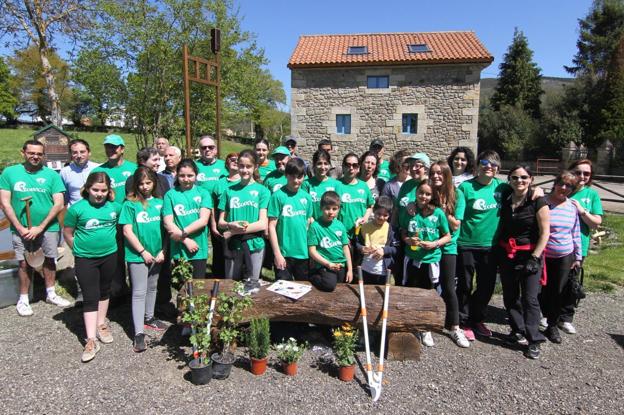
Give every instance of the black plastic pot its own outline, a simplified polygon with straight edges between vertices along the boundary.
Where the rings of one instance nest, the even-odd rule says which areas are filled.
[[[211,363],[205,364],[200,364],[199,359],[193,359],[188,365],[191,370],[191,380],[193,384],[198,385],[204,385],[209,383],[212,378],[213,372]]]
[[[228,378],[230,374],[233,364],[236,359],[235,355],[231,353],[225,353],[222,355],[218,353],[214,353],[211,357],[213,363],[212,366],[212,378],[222,380]]]

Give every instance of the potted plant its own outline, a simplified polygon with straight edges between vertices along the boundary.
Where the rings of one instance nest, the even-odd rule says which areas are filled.
[[[244,294],[244,285],[240,282],[234,282],[231,295],[223,292],[219,293],[216,309],[220,319],[217,326],[218,330],[218,336],[220,343],[220,352],[215,353],[211,356],[213,363],[213,378],[218,379],[226,379],[229,375],[233,364],[236,359],[234,354],[231,350],[231,346],[240,333],[239,326],[242,320],[244,311],[253,305],[253,301],[250,296]]]
[[[282,367],[285,374],[289,376],[295,376],[297,372],[297,362],[302,356],[307,347],[307,343],[299,344],[297,342],[294,338],[290,337],[287,341],[284,341],[276,346],[276,349],[278,357],[282,363]]]
[[[347,382],[353,380],[355,371],[355,353],[358,337],[358,330],[353,328],[354,327],[347,323],[342,325],[342,326],[332,330],[333,338],[334,352],[336,356],[336,360],[338,365],[338,376],[340,380]]]
[[[264,317],[259,318],[255,318],[251,320],[248,335],[248,346],[251,362],[251,372],[255,375],[262,375],[266,370],[270,345],[270,326],[269,319]]]
[[[191,370],[191,376],[193,384],[207,384],[212,377],[212,369],[210,357],[211,338],[210,334],[209,321],[210,298],[207,294],[195,295],[193,293],[192,265],[184,259],[181,259],[172,270],[172,277],[186,286],[186,291],[181,300],[184,311],[181,318],[182,322],[189,325],[191,332],[190,341],[192,348],[192,355],[193,359],[188,363]]]

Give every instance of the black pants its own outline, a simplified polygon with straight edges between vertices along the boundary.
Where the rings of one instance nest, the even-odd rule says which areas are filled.
[[[313,286],[322,291],[329,292],[334,291],[338,282],[344,282],[346,274],[346,266],[339,271],[332,271],[324,267],[312,270],[310,274],[309,279]]]
[[[554,326],[559,322],[562,312],[562,308],[567,299],[566,288],[569,280],[570,268],[575,259],[573,253],[566,256],[558,258],[546,258],[546,265],[548,274],[547,281],[547,285],[543,287],[542,291],[539,298],[542,314],[547,318],[549,326]]]
[[[169,250],[168,249],[165,255],[164,261],[161,265],[161,269],[159,275],[157,286],[157,291],[156,304],[159,305],[170,303],[172,298],[171,289],[171,262]]]
[[[445,327],[447,329],[459,325],[459,310],[456,289],[456,273],[457,255],[451,254],[443,254],[440,263],[440,276],[441,294],[446,306]]]
[[[413,260],[405,258],[408,262],[405,268],[405,272],[407,275],[407,280],[406,287],[412,287],[426,289],[430,289],[434,288],[429,275],[430,273],[430,265],[426,263],[421,263],[420,267],[415,267]]]
[[[207,263],[206,259],[197,259],[195,260],[187,260],[192,267],[192,279],[206,279],[206,273]],[[179,261],[174,259],[173,263],[175,268]],[[181,288],[182,284],[180,284],[174,288],[178,290]]]
[[[405,244],[402,240],[398,245],[397,251],[394,258],[394,263],[392,267],[392,273],[394,277],[396,287],[397,286],[402,286],[403,282],[403,272],[405,252]]]
[[[118,249],[116,258],[117,262],[117,266],[111,281],[110,284],[110,294],[112,298],[123,297],[129,294],[130,290],[126,278],[126,267],[125,260],[124,239],[122,225],[117,225],[117,247]]]
[[[286,280],[293,281],[291,280],[302,281],[308,281],[309,265],[309,259],[285,258],[286,264],[286,268],[282,270],[278,270],[278,269],[274,267],[275,277],[276,275],[276,280]]]
[[[491,248],[459,248],[459,269],[457,273],[458,278],[457,285],[457,295],[459,311],[460,324],[467,326],[484,321],[485,311],[494,291],[496,279],[497,262]],[[476,274],[476,288],[473,293],[473,279]]]
[[[503,299],[511,328],[514,332],[521,333],[526,336],[529,342],[533,343],[545,341],[543,334],[539,331],[540,311],[538,296],[541,288],[540,281],[542,273],[542,267],[535,273],[531,274],[527,274],[523,267],[518,270],[517,267],[521,267],[531,256],[530,252],[525,253],[521,252],[517,253],[515,259],[511,260],[506,257],[505,253],[501,251],[500,255],[505,258],[501,258],[501,280],[503,291]]]
[[[386,275],[384,274],[375,274],[362,270],[362,274],[364,282],[364,284],[384,285],[386,282]]]
[[[223,255],[224,249],[224,238],[214,235],[211,231],[210,235],[212,248],[212,266],[211,264],[212,276],[214,278],[225,278],[225,256]]]
[[[97,311],[99,301],[103,301],[109,299],[111,294],[111,282],[114,278],[117,267],[117,252],[98,258],[89,258],[75,257],[75,274],[83,294],[83,312],[90,312]]]
[[[572,323],[575,312],[576,306],[576,299],[575,299],[568,295],[564,295],[562,302],[559,320],[562,322]],[[564,293],[570,288],[565,285]],[[585,258],[584,256],[583,262]]]

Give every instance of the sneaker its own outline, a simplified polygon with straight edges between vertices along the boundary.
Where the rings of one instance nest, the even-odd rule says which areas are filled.
[[[260,283],[256,280],[246,280],[244,284],[244,292],[249,295],[260,292]]]
[[[550,341],[554,343],[559,344],[562,342],[562,339],[558,329],[556,326],[549,326],[544,332],[544,334]]]
[[[145,334],[143,333],[139,333],[135,335],[133,343],[133,348],[134,352],[138,353],[142,352],[146,350],[145,338]]]
[[[513,332],[510,332],[507,338],[507,343],[511,345],[515,345],[516,344],[524,346],[528,346],[530,344],[529,343],[525,336],[521,333],[512,331]]]
[[[540,355],[540,347],[539,343],[530,343],[525,353],[525,357],[532,359],[538,359]]]
[[[82,354],[81,361],[86,363],[92,360],[98,352],[100,350],[100,346],[98,342],[94,339],[88,339],[83,352]]]
[[[577,332],[574,326],[569,322],[559,322],[558,325],[558,327],[566,333],[569,334],[576,334]]]
[[[456,344],[458,346],[463,348],[467,348],[470,347],[470,343],[465,334],[463,330],[459,328],[458,328],[454,330],[445,330],[445,331],[453,340]]]
[[[475,341],[475,335],[471,327],[460,327],[464,334],[467,340],[471,341]]]
[[[168,326],[166,324],[159,320],[152,317],[151,319],[145,321],[144,326],[147,329],[149,329],[157,331],[162,331],[166,330]]]
[[[16,306],[17,313],[21,316],[29,316],[33,315],[33,311],[30,305],[23,302],[18,302]]]
[[[47,296],[46,301],[47,303],[55,305],[59,307],[64,308],[68,307],[72,304],[69,301],[63,298],[58,295],[53,295],[55,296]]]
[[[473,325],[473,329],[476,334],[483,337],[489,337],[493,336],[491,330],[482,322],[480,322]]]
[[[97,327],[97,339],[101,342],[105,344],[108,344],[113,342],[113,338],[111,330],[108,322],[107,322]]]
[[[427,332],[422,332],[420,333],[420,337],[421,341],[424,346],[430,347],[434,346],[434,341],[432,335],[430,331],[425,331]]]
[[[542,317],[540,320],[539,326],[539,330],[543,331],[547,329],[548,325],[547,319],[546,317]]]

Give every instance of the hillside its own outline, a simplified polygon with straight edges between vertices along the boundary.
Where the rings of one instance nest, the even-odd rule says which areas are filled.
[[[543,98],[549,95],[557,94],[561,92],[565,86],[570,84],[575,80],[572,78],[550,77],[542,77],[542,87],[545,92]],[[498,80],[497,78],[481,78],[481,90],[480,94],[481,106],[488,102],[493,92]]]

